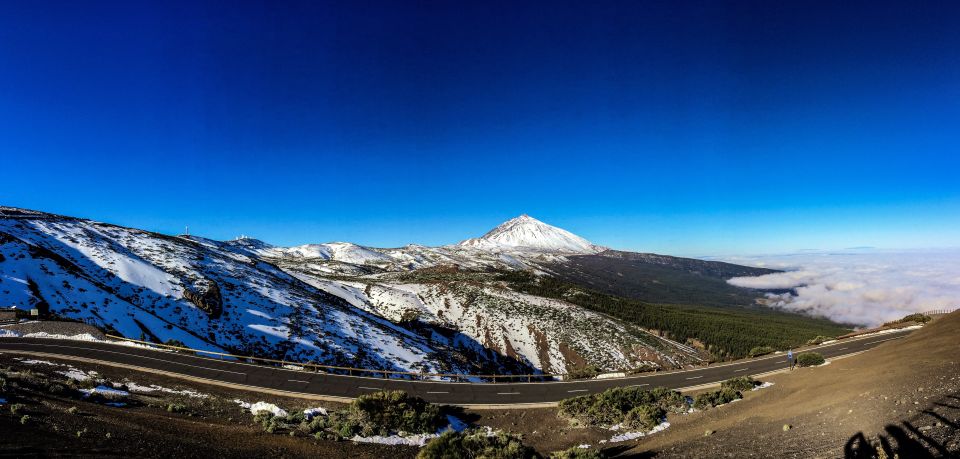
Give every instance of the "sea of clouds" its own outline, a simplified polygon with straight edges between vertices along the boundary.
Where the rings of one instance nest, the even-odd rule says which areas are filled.
[[[760,289],[792,289],[795,293],[767,294],[770,304],[775,307],[827,317],[839,322],[868,326],[875,326],[915,312],[960,308],[960,249],[900,251],[883,251],[871,249],[850,250],[825,252],[815,251],[793,254],[746,257],[723,257],[724,261],[753,266],[784,270],[785,272],[753,277],[738,277],[727,280],[731,285]]]

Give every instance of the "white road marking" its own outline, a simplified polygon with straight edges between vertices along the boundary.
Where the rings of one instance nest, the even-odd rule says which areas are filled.
[[[430,394],[447,394],[450,392],[436,391],[428,391],[425,393]]]
[[[844,348],[840,348],[837,350],[845,350],[849,348],[847,347],[842,347]]]
[[[690,377],[686,378],[687,380],[698,379],[704,377],[702,376],[693,376],[695,377]]]
[[[382,388],[371,387],[360,386],[357,388],[361,389],[372,390],[382,390]]]
[[[630,386],[631,387],[638,387],[647,386],[650,384],[638,384]]]
[[[863,344],[868,345],[878,343],[895,339],[899,339],[903,337],[899,336],[897,337],[889,338],[881,340],[865,343]]]
[[[295,382],[307,384],[310,382],[308,381],[298,380],[290,379],[289,378],[288,382]]]
[[[742,369],[734,370],[734,372],[739,372],[748,370],[750,368],[744,368]]]
[[[586,389],[578,389],[574,390],[570,390],[566,391],[569,393],[580,392],[588,392],[588,390]]]
[[[518,395],[521,393],[517,392],[511,392],[507,393],[497,393],[497,395]]]

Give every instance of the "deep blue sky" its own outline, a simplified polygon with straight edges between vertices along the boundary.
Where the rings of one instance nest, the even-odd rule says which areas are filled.
[[[449,243],[480,234],[503,220],[524,212],[608,246],[687,255],[777,252],[808,248],[956,246],[960,233],[960,3],[956,2],[664,2],[608,2],[600,5],[516,2],[169,2],[34,2],[3,2],[0,11],[0,203],[178,234],[187,223],[194,233],[224,240],[245,233],[279,245],[344,240],[380,246]]]

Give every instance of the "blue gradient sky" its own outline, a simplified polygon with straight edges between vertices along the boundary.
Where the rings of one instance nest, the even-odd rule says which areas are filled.
[[[501,221],[524,212],[612,247],[686,255],[744,254],[857,246],[900,248],[958,246],[960,230],[960,2],[611,2],[601,5],[438,2],[37,2],[5,2],[0,8],[0,202],[175,234],[189,223],[193,233],[223,239],[245,233],[281,245],[344,240],[379,246],[449,243],[480,234]]]

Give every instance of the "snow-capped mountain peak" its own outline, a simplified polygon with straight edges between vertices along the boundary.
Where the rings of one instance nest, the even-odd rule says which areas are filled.
[[[583,238],[560,228],[546,224],[526,214],[522,214],[501,224],[481,237],[466,240],[457,245],[464,247],[469,247],[490,250],[531,250],[568,253],[596,253],[604,249]]]

